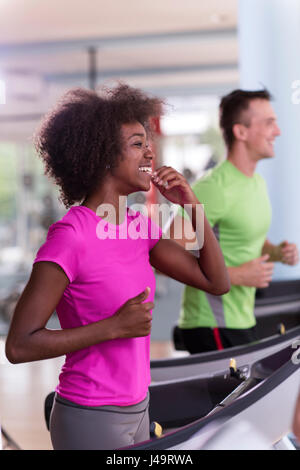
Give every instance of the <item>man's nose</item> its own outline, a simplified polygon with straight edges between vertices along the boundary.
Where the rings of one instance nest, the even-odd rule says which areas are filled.
[[[278,125],[276,125],[275,134],[276,136],[280,136],[281,135],[281,131]]]

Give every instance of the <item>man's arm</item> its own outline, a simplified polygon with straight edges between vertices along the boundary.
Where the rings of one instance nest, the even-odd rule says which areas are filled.
[[[268,286],[272,279],[274,264],[268,261],[270,255],[264,255],[260,257],[235,267],[228,267],[228,269],[231,285],[238,285],[259,288],[264,288]]]
[[[289,243],[288,241],[284,241],[277,245],[272,244],[267,238],[262,249],[262,255],[268,254],[270,258],[268,259],[273,262],[280,262],[284,264],[287,264],[292,266],[297,264],[299,260],[299,255],[297,245],[293,243]]]

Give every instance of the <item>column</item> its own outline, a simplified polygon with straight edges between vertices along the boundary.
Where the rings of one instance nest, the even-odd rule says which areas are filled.
[[[268,185],[273,214],[269,237],[270,241],[276,244],[286,239],[297,244],[300,250],[300,55],[299,51],[300,37],[300,0],[239,0],[238,7],[238,29],[239,51],[240,85],[242,89],[254,90],[266,87],[274,97],[273,106],[278,118],[278,122],[282,135],[276,139],[274,159],[258,162],[257,171],[262,174]],[[294,267],[285,266],[277,262],[273,280],[300,278],[300,264]]]

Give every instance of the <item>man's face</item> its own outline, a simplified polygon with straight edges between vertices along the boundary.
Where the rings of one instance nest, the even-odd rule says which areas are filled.
[[[264,99],[255,99],[250,102],[248,110],[245,113],[245,117],[249,124],[246,128],[246,136],[245,143],[250,154],[257,160],[266,158],[270,158],[274,156],[274,142],[276,137],[280,135],[280,130],[277,124],[277,118],[273,109],[269,101]]]

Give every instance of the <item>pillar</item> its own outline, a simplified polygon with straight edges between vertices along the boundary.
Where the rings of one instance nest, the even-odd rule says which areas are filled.
[[[272,208],[272,223],[268,237],[272,243],[276,244],[286,240],[297,243],[300,251],[300,57],[299,53],[300,35],[300,0],[239,0],[238,7],[238,30],[239,52],[240,88],[252,90],[266,87],[274,97],[273,106],[278,118],[278,124],[281,130],[282,135],[275,140],[275,159],[260,161],[257,167],[257,172],[262,174],[268,185]],[[288,267],[277,262],[273,280],[300,278],[300,264],[294,267]]]

